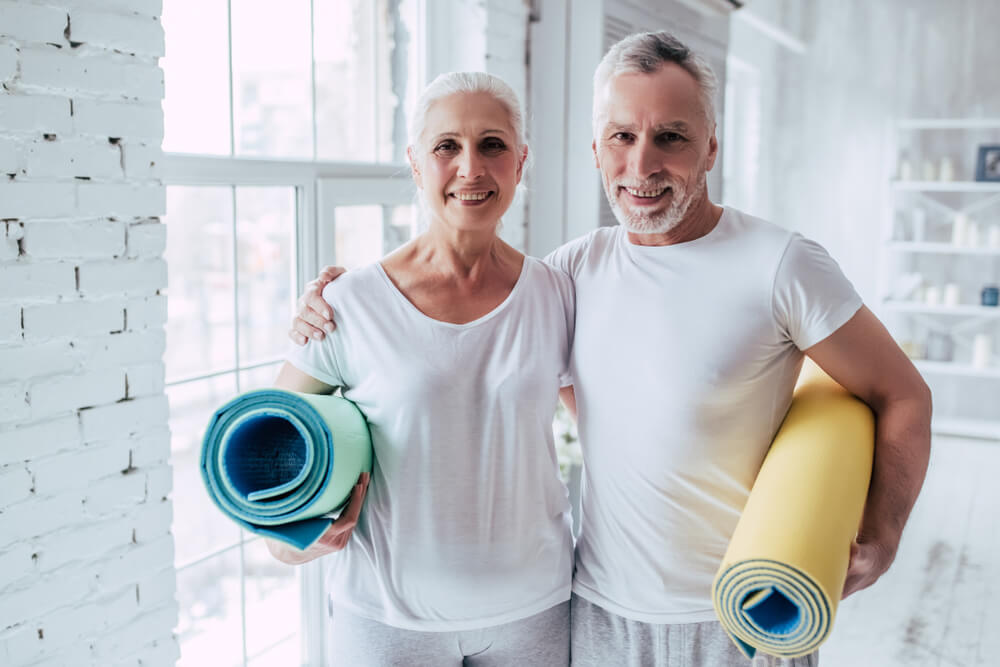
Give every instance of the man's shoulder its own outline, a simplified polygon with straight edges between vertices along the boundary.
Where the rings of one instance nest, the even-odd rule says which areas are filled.
[[[572,276],[582,260],[588,255],[596,252],[601,253],[614,246],[616,240],[623,231],[619,225],[600,227],[582,236],[567,242],[550,253],[544,258],[545,262],[567,272]]]

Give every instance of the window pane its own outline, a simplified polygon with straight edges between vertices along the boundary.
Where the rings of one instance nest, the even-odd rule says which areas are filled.
[[[240,391],[244,392],[257,389],[269,388],[274,386],[274,382],[283,363],[284,351],[282,354],[282,360],[277,362],[249,370],[240,373]]]
[[[171,0],[164,3],[162,17],[166,40],[166,56],[161,60],[165,81],[163,150],[168,151],[229,155],[231,151],[230,136],[227,0]]]
[[[167,345],[165,359],[168,382],[187,376],[234,368],[235,364],[232,235],[233,210],[231,189],[226,187],[174,187],[167,187],[167,246],[165,255],[168,266],[168,298]]]
[[[167,387],[170,410],[170,423],[172,451],[171,459],[174,477],[174,490],[172,495],[174,507],[173,533],[175,540],[175,563],[181,565],[239,540],[239,527],[218,510],[208,496],[201,477],[200,466],[201,441],[211,415],[216,409],[236,395],[235,374],[228,375]]]
[[[389,0],[348,0],[338,3],[315,3],[315,47],[317,152],[319,159],[369,161],[403,161],[406,142],[404,104],[413,102],[419,84],[415,76],[417,59],[416,0],[393,2]]]
[[[346,206],[335,209],[335,232],[336,264],[349,269],[357,268],[375,262],[384,255],[382,234],[383,206]]]
[[[287,332],[293,311],[296,289],[294,270],[295,206],[295,188],[239,187],[237,191],[237,219],[240,340],[240,365],[245,366],[282,357],[289,343]]]
[[[273,558],[262,540],[257,540],[245,546],[247,655],[265,657],[273,650],[290,658],[280,664],[291,665],[301,663],[299,652],[300,644],[298,638],[301,610],[299,567],[286,565]],[[279,651],[278,644],[290,644]]]
[[[235,154],[313,158],[309,0],[289,0],[279,3],[268,0],[232,0],[232,47],[235,142]]]
[[[239,552],[238,548],[177,573],[177,594],[179,605],[179,622],[176,632],[182,649],[178,667],[203,667],[207,665],[223,667],[242,665],[243,643],[240,581],[241,577]]]

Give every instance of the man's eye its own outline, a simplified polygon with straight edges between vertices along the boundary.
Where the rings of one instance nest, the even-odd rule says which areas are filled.
[[[660,135],[661,141],[665,143],[675,143],[687,140],[684,136],[674,132],[668,132]]]
[[[630,141],[632,137],[630,133],[624,132],[618,132],[611,136],[613,140],[625,142]]]

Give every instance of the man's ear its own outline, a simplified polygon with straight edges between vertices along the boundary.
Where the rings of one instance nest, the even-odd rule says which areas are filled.
[[[709,140],[709,152],[707,160],[707,166],[706,171],[711,171],[718,156],[718,142],[714,130]]]
[[[408,161],[410,165],[413,179],[418,188],[422,188],[422,177],[415,160],[413,153],[413,147],[408,145],[406,152]]]

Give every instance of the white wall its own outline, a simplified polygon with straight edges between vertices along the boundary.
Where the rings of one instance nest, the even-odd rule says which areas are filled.
[[[889,183],[895,164],[891,128],[895,118],[1000,116],[1000,68],[997,64],[995,29],[1000,23],[1000,4],[994,0],[960,0],[939,3],[904,0],[823,2],[816,1],[756,0],[747,8],[802,39],[807,49],[801,55],[781,47],[738,18],[732,23],[731,54],[759,69],[762,88],[757,210],[751,211],[818,240],[828,248],[869,303],[876,301],[879,234],[888,207]]]
[[[0,0],[0,389],[0,665],[68,665],[169,664],[179,653],[171,632],[177,617],[171,524],[169,446],[163,376],[166,267],[163,260],[165,195],[156,168],[163,129],[163,78],[156,60],[164,51],[160,0],[67,0],[45,3]]]

